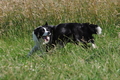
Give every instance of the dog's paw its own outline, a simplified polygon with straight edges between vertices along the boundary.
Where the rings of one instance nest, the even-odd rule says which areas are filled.
[[[43,53],[37,56],[42,57],[46,56],[46,53]]]

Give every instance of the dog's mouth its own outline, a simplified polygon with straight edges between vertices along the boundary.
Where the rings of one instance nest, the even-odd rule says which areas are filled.
[[[44,40],[43,44],[45,44],[49,43],[50,39],[50,38],[49,34],[48,36],[42,36],[43,41]]]

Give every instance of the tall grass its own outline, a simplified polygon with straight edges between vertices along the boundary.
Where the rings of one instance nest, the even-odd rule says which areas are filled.
[[[50,24],[55,25],[59,23],[72,22],[80,22],[80,23],[84,22],[88,22],[98,24],[102,27],[107,28],[114,26],[119,23],[118,18],[120,10],[119,9],[119,0],[88,0],[90,1],[84,0],[47,0],[48,1],[40,0],[12,0],[10,1],[6,0],[2,0],[0,4],[1,4],[0,8],[1,14],[1,20],[2,24],[1,25],[2,31],[9,32],[13,32],[14,34],[14,31],[9,31],[15,29],[15,31],[22,31],[24,32],[34,30],[32,29],[36,27],[39,25],[43,25],[46,21]],[[105,26],[107,27],[104,27]]]
[[[1,0],[0,3],[0,61],[1,59],[0,66],[0,80],[55,80],[66,80],[64,79],[73,80],[119,80],[120,78],[120,57],[119,59],[120,53],[120,36],[119,38],[120,32],[120,1],[118,0]],[[38,54],[42,54],[39,51],[28,59],[26,56],[33,45],[32,37],[31,34],[34,28],[41,25],[45,24],[46,20],[50,25],[56,25],[60,23],[73,22],[77,22],[81,23],[86,22],[97,24],[102,27],[103,31],[102,35],[96,36],[95,34],[96,43],[98,47],[97,49],[91,49],[93,48],[85,49],[79,46],[77,46],[73,44],[68,44],[64,47],[66,48],[56,49],[50,52],[46,55],[42,57],[39,57]]]

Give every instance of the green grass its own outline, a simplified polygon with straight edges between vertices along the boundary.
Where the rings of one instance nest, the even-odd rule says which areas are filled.
[[[120,66],[119,62],[120,58],[119,59],[120,53],[120,47],[119,45],[120,41],[116,39],[115,38],[112,42],[108,37],[106,40],[107,41],[102,42],[104,38],[96,38],[100,41],[99,42],[95,41],[98,47],[97,49],[88,48],[90,49],[85,49],[81,47],[73,45],[74,44],[69,44],[64,48],[53,51],[53,53],[49,53],[43,57],[40,57],[37,55],[41,53],[39,52],[38,52],[30,57],[28,59],[26,56],[31,48],[30,49],[32,41],[30,41],[26,38],[27,39],[19,39],[18,37],[18,40],[7,42],[7,40],[0,40],[2,46],[0,47],[0,51],[1,55],[0,58],[1,62],[0,66],[0,79],[3,80],[19,79],[20,80],[27,80],[31,79],[32,80],[34,79],[39,80],[39,79],[46,80],[62,80],[66,79],[75,80],[90,80],[88,79],[97,80],[101,80],[105,79],[110,80],[119,80],[120,76]]]
[[[6,0],[0,2],[0,23],[1,21],[0,28],[0,80],[119,80],[120,78],[120,38],[120,14],[119,16],[120,11],[119,0],[100,0],[96,1],[94,0],[90,0],[89,2],[86,0],[73,0],[75,1],[69,0],[69,4],[67,0],[56,1],[58,0],[49,0],[48,2],[40,0],[25,0],[27,1],[21,0],[22,1],[14,0],[16,1],[11,0],[11,1]],[[75,45],[70,43],[65,46],[65,48],[60,48],[59,50],[58,46],[56,49],[52,50],[42,57],[37,56],[42,53],[38,52],[34,53],[30,58],[26,57],[26,56],[31,49],[33,47],[34,43],[32,39],[32,32],[34,28],[38,26],[43,25],[47,20],[49,24],[54,25],[61,23],[70,22],[88,22],[92,23],[97,24],[102,27],[103,31],[101,35],[94,35],[96,40],[96,44],[98,48],[94,49],[91,47],[87,49],[85,49],[80,46]],[[40,6],[38,7],[35,6]]]

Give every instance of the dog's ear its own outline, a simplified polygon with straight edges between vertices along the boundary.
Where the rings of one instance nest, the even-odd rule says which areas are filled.
[[[48,26],[48,25],[47,21],[43,26],[42,24],[42,27],[47,26]]]
[[[48,23],[46,21],[45,26],[48,26]]]

